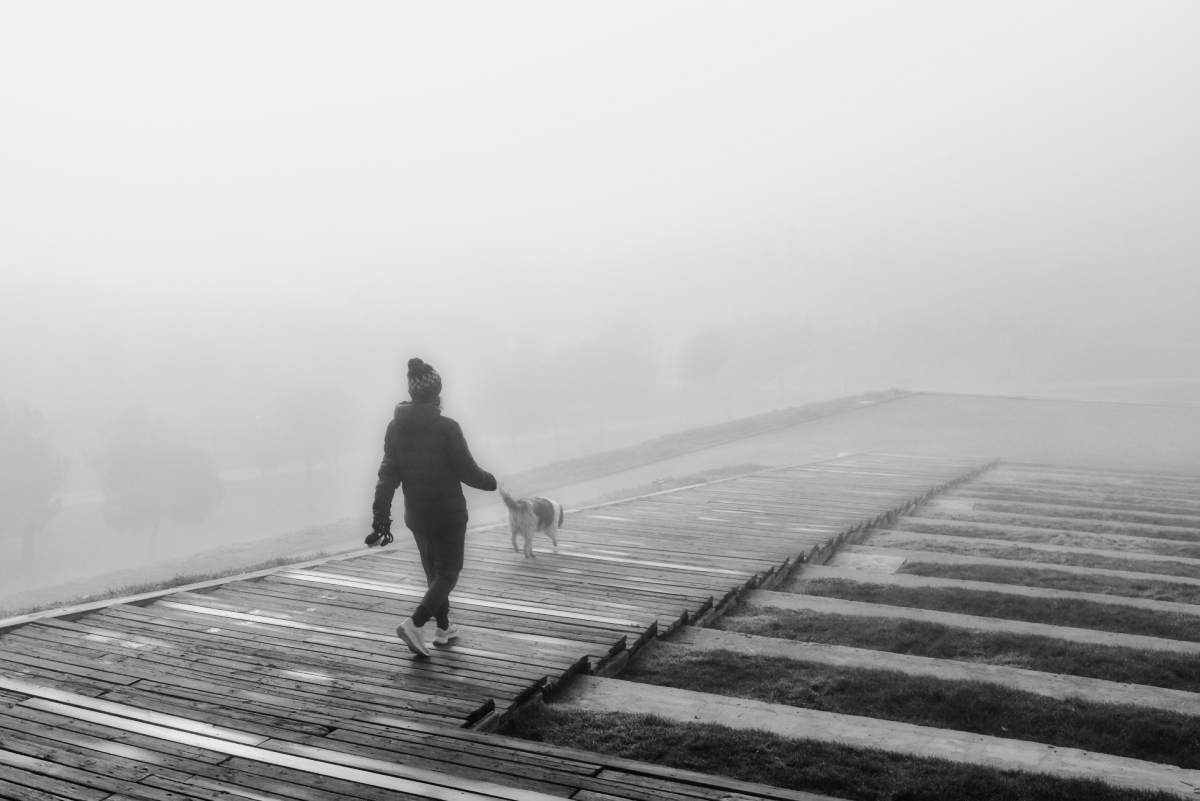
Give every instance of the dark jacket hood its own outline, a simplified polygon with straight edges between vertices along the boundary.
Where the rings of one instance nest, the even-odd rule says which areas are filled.
[[[423,423],[428,424],[441,415],[441,408],[440,399],[428,402],[421,402],[403,401],[395,406],[394,417],[397,422],[406,423]]]

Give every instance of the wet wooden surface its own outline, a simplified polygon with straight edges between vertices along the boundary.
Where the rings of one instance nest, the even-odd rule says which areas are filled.
[[[761,585],[799,561],[821,557],[832,543],[984,467],[983,459],[937,459],[868,454],[787,468],[568,513],[557,554],[540,538],[534,561],[511,551],[506,531],[494,527],[469,533],[465,568],[451,601],[462,636],[427,659],[412,656],[394,634],[395,625],[413,610],[425,587],[413,544],[402,534],[391,548],[279,571],[263,577],[182,590],[140,603],[117,603],[70,618],[44,618],[9,629],[0,638],[0,798],[58,799],[289,798],[585,799],[806,798],[810,796],[488,735],[468,727],[496,724],[542,687],[597,670],[648,640],[707,613],[744,589]]]

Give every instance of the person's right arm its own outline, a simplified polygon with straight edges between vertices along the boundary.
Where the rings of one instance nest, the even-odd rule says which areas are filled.
[[[390,435],[394,421],[389,425],[384,442],[384,456],[379,469],[374,501],[372,509],[375,521],[385,520],[390,521],[391,517],[391,508],[396,489],[400,486],[401,478],[398,459],[393,445],[393,439]]]

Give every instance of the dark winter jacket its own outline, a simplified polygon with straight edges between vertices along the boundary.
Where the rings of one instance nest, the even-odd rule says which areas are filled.
[[[405,522],[410,528],[415,524],[463,522],[467,520],[466,502],[461,487],[462,482],[476,489],[492,491],[498,487],[494,476],[478,467],[471,455],[459,424],[450,418],[441,416],[440,401],[426,403],[405,402],[398,405],[385,435],[383,460],[379,469],[373,511],[376,519],[388,518],[396,487],[402,486],[405,505]]]

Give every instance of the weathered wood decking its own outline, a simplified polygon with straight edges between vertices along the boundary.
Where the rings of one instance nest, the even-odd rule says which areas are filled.
[[[467,564],[451,602],[463,635],[428,659],[413,659],[392,631],[423,594],[424,580],[410,542],[401,535],[398,546],[196,590],[183,590],[139,604],[118,603],[77,616],[46,617],[10,629],[0,637],[0,798],[148,799],[245,797],[322,799],[345,798],[628,798],[807,797],[798,794],[490,736],[463,727],[493,727],[544,685],[612,666],[649,638],[705,617],[745,589],[769,583],[800,559],[821,561],[833,543],[985,467],[984,460],[867,455],[787,468],[569,513],[557,555],[539,541],[539,559],[528,561],[509,550],[507,533],[494,527],[469,534]]]

